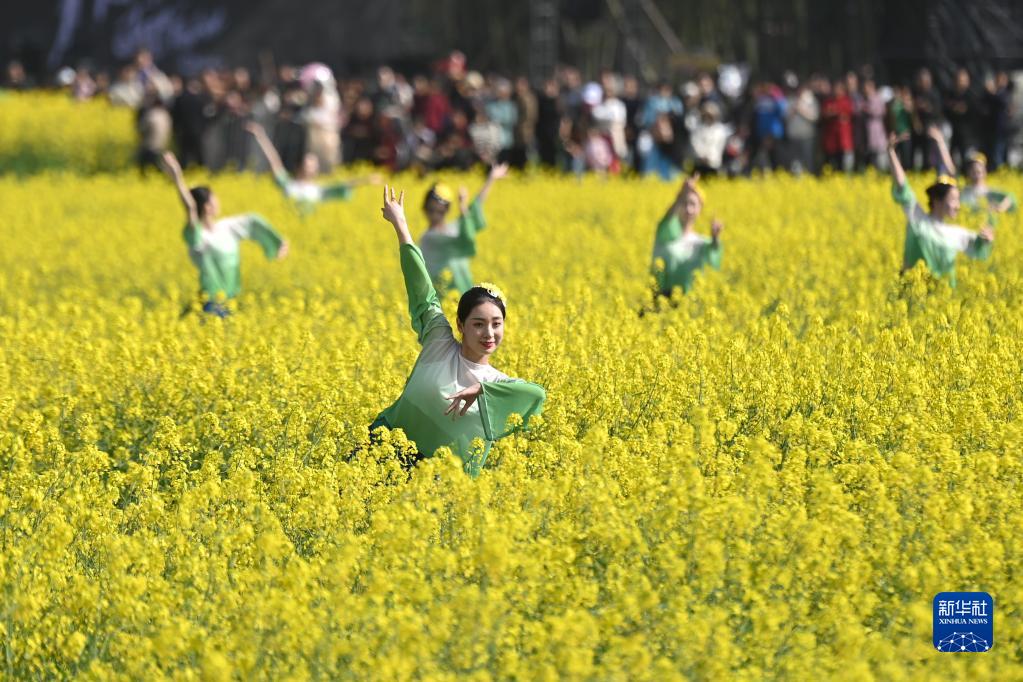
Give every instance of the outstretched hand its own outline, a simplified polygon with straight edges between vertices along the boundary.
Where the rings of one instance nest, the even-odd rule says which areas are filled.
[[[720,234],[723,230],[724,226],[723,222],[716,218],[712,221],[711,228],[711,234],[713,239],[717,240]]]
[[[482,390],[482,385],[478,383],[444,398],[452,403],[445,412],[444,415],[451,415],[453,419],[459,416],[464,416],[473,403],[475,402]]]
[[[393,188],[386,185],[384,187],[384,204],[382,208],[382,214],[385,219],[393,225],[401,245],[414,243],[408,229],[404,208],[404,191],[402,190],[396,198]]]
[[[402,190],[396,199],[393,187],[384,185],[384,204],[382,208],[382,214],[385,220],[391,223],[396,228],[406,223],[404,208],[404,191]]]
[[[489,179],[494,180],[498,180],[507,176],[509,169],[509,164],[505,163],[501,163],[493,166],[489,173]]]
[[[888,145],[889,149],[893,149],[900,143],[909,140],[911,136],[909,132],[905,132],[899,135],[894,132],[889,132]]]
[[[679,199],[683,198],[687,193],[696,192],[696,184],[700,178],[699,172],[695,172],[684,180],[683,185],[678,194]]]

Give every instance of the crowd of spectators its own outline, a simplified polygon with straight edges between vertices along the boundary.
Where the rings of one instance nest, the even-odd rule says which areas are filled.
[[[395,170],[412,168],[424,171],[505,162],[517,168],[533,163],[569,172],[652,173],[668,179],[691,167],[705,174],[741,175],[756,169],[786,169],[794,173],[818,173],[826,166],[847,173],[873,166],[884,170],[889,133],[899,136],[898,151],[905,168],[928,169],[940,162],[926,131],[933,125],[944,130],[957,163],[973,150],[985,153],[991,171],[1007,163],[1016,120],[1013,82],[1003,71],[977,82],[965,68],[956,73],[952,87],[940,91],[929,69],[921,69],[910,84],[880,85],[868,67],[832,79],[816,73],[802,79],[790,71],[777,80],[748,80],[737,70],[702,73],[682,83],[642,84],[635,76],[604,71],[593,81],[586,81],[578,69],[564,66],[543,83],[469,70],[464,55],[455,52],[422,73],[408,76],[381,65],[372,78],[336,78],[326,65],[284,66],[255,75],[247,68],[208,70],[191,78],[164,74],[145,49],[113,77],[82,68],[63,70],[56,79],[76,100],[101,96],[136,111],[140,167],[153,164],[164,150],[175,147],[183,165],[201,164],[215,171],[230,166],[265,171],[266,161],[245,129],[247,121],[259,122],[270,134],[287,168],[296,168],[307,151],[316,155],[323,170],[350,163],[369,163]],[[34,85],[16,61],[7,66],[3,87],[28,88]]]

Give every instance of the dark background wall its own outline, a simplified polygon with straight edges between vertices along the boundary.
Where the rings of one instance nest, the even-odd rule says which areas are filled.
[[[954,64],[965,63],[975,71],[1023,67],[1023,2],[1017,0],[250,0],[43,0],[32,3],[0,2],[0,58],[20,58],[36,75],[85,60],[106,69],[128,59],[138,45],[149,45],[165,69],[189,72],[207,65],[230,64],[259,65],[260,56],[282,62],[326,61],[343,73],[361,72],[383,61],[407,70],[419,70],[450,48],[464,50],[472,68],[540,74],[553,59],[578,65],[590,75],[604,67],[633,71],[648,78],[686,72],[723,62],[746,62],[758,73],[772,78],[785,69],[833,73],[871,63],[882,76],[900,80],[924,63],[948,73]]]

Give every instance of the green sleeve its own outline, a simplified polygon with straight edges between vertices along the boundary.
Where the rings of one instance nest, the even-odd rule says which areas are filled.
[[[482,389],[478,398],[486,439],[495,440],[505,437],[516,429],[507,429],[508,418],[513,414],[519,414],[523,420],[523,428],[528,427],[528,421],[532,416],[540,414],[547,395],[543,387],[533,383],[517,380],[513,381],[481,382]]]
[[[893,182],[892,191],[892,196],[895,202],[908,209],[917,203],[915,195],[908,182],[901,186]]]
[[[325,200],[347,200],[351,198],[352,194],[352,187],[346,183],[337,183],[324,186],[322,197]]]
[[[1018,207],[1018,203],[1014,194],[1010,192],[990,190],[987,197],[988,201],[988,206],[990,207],[994,204],[999,204],[1006,198],[1010,198],[1010,205],[1008,209],[1009,212],[1015,212]]]
[[[278,187],[283,191],[285,191],[288,183],[291,181],[290,175],[285,171],[281,171],[280,173],[274,173],[274,180]]]
[[[476,255],[476,234],[487,226],[483,215],[481,202],[477,199],[470,204],[467,211],[458,217],[458,234],[453,242],[457,257],[471,257]]]
[[[446,322],[435,288],[426,268],[422,252],[417,245],[411,243],[400,246],[400,259],[408,300],[412,328],[417,334],[419,343],[423,344],[428,334],[433,328]]]
[[[989,241],[977,236],[972,241],[965,252],[968,257],[979,260],[985,260],[991,255],[993,248],[993,242]]]
[[[482,209],[482,201],[477,198],[469,206],[468,217],[473,223],[474,229],[476,233],[483,231],[487,224]]]
[[[682,235],[682,228],[681,223],[677,215],[673,211],[661,220],[657,227],[655,239],[655,246],[673,241]]]
[[[275,259],[284,240],[275,230],[264,217],[258,214],[249,214],[247,222],[248,238],[258,243],[263,250],[265,255],[269,259]]]
[[[705,262],[716,270],[720,270],[722,257],[723,248],[719,239],[716,243],[713,241],[707,243],[704,250],[704,254]]]
[[[186,225],[183,231],[183,237],[189,248],[195,248],[200,244],[201,227],[197,224],[189,221]]]

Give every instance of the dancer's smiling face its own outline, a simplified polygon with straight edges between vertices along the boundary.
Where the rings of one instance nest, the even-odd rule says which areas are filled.
[[[487,301],[474,306],[464,320],[458,319],[458,329],[462,336],[462,342],[469,358],[487,358],[497,350],[503,338],[504,330],[504,314],[500,307],[492,302]]]
[[[482,364],[488,364],[490,355],[494,353],[502,342],[505,329],[506,307],[504,301],[495,294],[500,293],[481,286],[476,286],[467,290],[460,298],[457,311],[457,326],[462,338],[462,354],[470,360]]]

